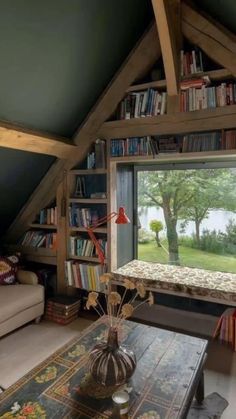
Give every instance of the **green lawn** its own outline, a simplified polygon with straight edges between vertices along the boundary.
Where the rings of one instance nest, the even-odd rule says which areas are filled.
[[[181,265],[212,270],[229,272],[236,273],[236,258],[232,256],[223,256],[199,250],[183,246],[179,246],[179,251],[180,255]],[[138,259],[153,262],[168,263],[168,256],[162,248],[158,248],[155,242],[151,242],[146,244],[138,244]]]

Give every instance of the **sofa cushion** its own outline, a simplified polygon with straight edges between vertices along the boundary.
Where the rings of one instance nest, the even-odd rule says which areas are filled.
[[[8,319],[16,315],[20,312],[44,301],[44,288],[40,285],[27,285],[17,284],[13,286],[7,285],[0,287],[0,323],[2,323]]]
[[[16,277],[17,265],[19,261],[19,257],[15,255],[11,256],[0,256],[0,285],[8,285],[15,284],[16,282]]]

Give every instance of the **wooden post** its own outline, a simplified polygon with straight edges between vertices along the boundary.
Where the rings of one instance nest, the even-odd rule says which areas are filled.
[[[65,170],[63,176],[63,181],[59,185],[57,189],[57,200],[56,198],[58,215],[57,232],[57,294],[67,294],[67,286],[65,278],[65,262],[67,254],[67,233],[66,229],[67,221],[66,223],[67,217],[67,204],[66,200],[67,180],[67,174]]]
[[[174,9],[170,7],[169,2],[164,0],[152,0],[152,3],[156,21],[161,47],[163,61],[164,65],[167,84],[167,92],[169,96],[173,96],[178,95],[179,85],[179,69],[180,65],[179,60],[179,50],[177,50],[177,43],[175,37],[175,30],[173,25],[173,21],[171,18],[171,14]],[[179,4],[179,0],[175,0],[175,3]],[[175,21],[176,24],[176,18]]]

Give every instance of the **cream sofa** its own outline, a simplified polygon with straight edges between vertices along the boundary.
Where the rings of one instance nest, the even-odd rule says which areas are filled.
[[[17,273],[17,279],[20,284],[10,285],[0,285],[0,337],[23,325],[24,324],[35,319],[37,323],[44,312],[44,287],[38,284],[37,275],[29,271],[19,270]]]

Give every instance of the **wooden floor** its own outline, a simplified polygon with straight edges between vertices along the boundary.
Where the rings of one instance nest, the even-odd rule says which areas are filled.
[[[227,345],[223,345],[216,341],[209,344],[208,357],[206,362],[205,377],[205,395],[209,394],[213,392],[217,392],[228,401],[229,405],[224,412],[221,418],[224,419],[236,419],[236,353],[231,350]]]

